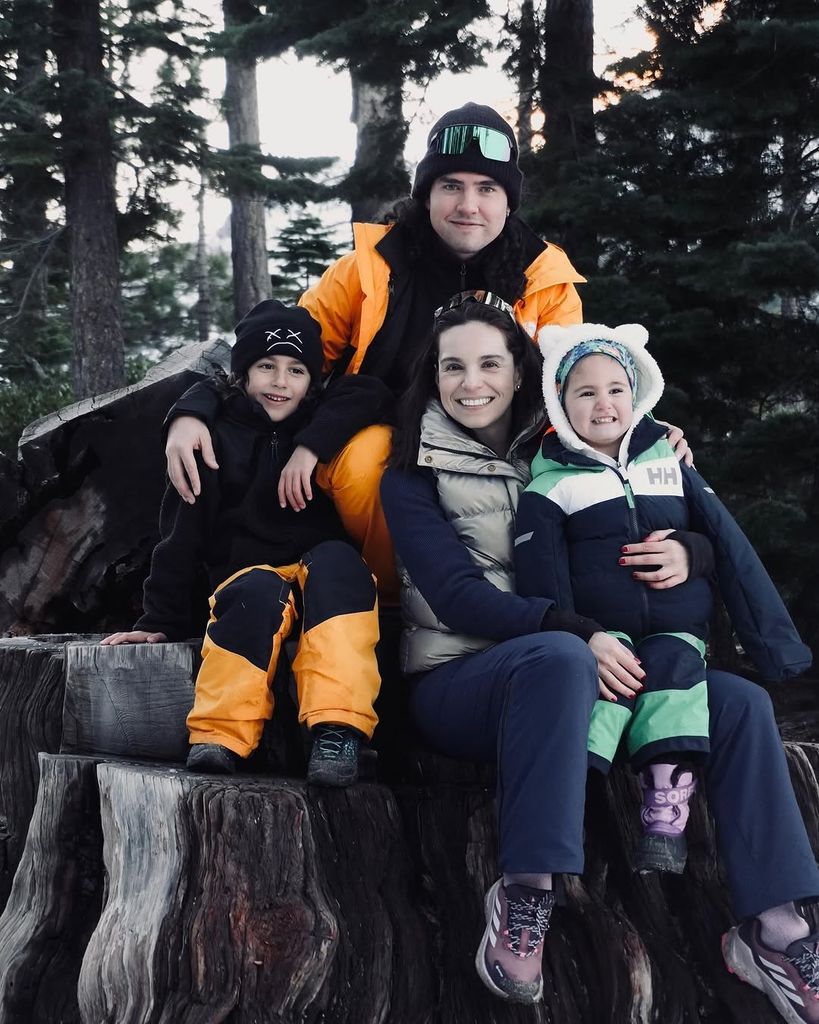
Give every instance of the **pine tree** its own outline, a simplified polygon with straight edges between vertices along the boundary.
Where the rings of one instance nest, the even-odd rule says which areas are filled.
[[[272,276],[273,292],[275,297],[287,302],[295,302],[299,297],[341,253],[341,247],[328,234],[327,227],[315,216],[305,214],[294,217],[276,236],[276,247],[269,252],[279,271]]]
[[[819,141],[819,10],[804,0],[730,0],[712,24],[704,0],[676,4],[647,0],[644,11],[657,42],[653,50],[618,66],[619,75],[632,74],[632,83],[596,120],[601,141],[594,189],[586,191],[584,212],[593,218],[603,244],[599,271],[583,294],[587,320],[607,322],[642,321],[650,328],[652,346],[669,384],[660,413],[685,426],[695,446],[698,464],[746,528],[786,596],[810,642],[819,647],[815,608],[819,575],[819,442],[815,426],[819,409],[819,331],[816,302],[819,291],[819,250],[816,202]]]
[[[300,56],[309,55],[337,68],[350,70],[354,88],[354,118],[359,139],[354,167],[336,193],[354,206],[355,215],[370,216],[408,193],[409,179],[402,155],[408,129],[400,101],[405,81],[426,84],[445,68],[461,72],[481,62],[486,43],[469,30],[473,21],[489,15],[487,0],[456,0],[444,4],[443,0],[347,0],[332,6],[314,1],[287,5],[270,2],[246,3],[261,15],[232,37],[231,45],[237,50],[261,59],[279,56],[293,47]]]
[[[580,271],[589,275],[596,269],[599,251],[595,219],[589,213],[588,205],[596,202],[598,157],[593,102],[606,86],[593,71],[593,0],[546,0],[544,5],[529,12],[522,6],[520,18],[507,23],[507,30],[515,45],[510,59],[511,65],[519,74],[527,71],[526,54],[531,52],[535,37],[538,56],[536,69],[535,96],[544,116],[541,146],[528,154],[522,153],[522,166],[526,174],[523,212],[528,222],[543,235],[563,245]]]

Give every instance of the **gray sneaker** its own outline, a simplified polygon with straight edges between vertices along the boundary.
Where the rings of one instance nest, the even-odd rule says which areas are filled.
[[[788,1024],[819,1024],[819,933],[789,944],[785,953],[765,947],[761,942],[759,920],[753,919],[730,929],[722,938],[722,954],[728,970],[742,980],[763,992]]]
[[[519,885],[505,886],[500,878],[488,891],[485,899],[486,927],[475,961],[478,974],[490,991],[504,999],[521,1003],[532,1004],[541,1000],[543,991],[542,968],[543,939],[548,928],[555,898],[553,893]]]
[[[238,755],[229,749],[219,744],[209,743],[191,745],[186,764],[186,768],[192,771],[211,774],[235,774],[240,759]]]
[[[360,733],[348,726],[324,723],[313,727],[313,744],[307,770],[307,779],[309,783],[314,784],[339,787],[347,786],[357,781],[360,743]]]

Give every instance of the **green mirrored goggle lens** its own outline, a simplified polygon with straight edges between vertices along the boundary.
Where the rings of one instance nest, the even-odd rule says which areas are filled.
[[[500,130],[474,125],[455,125],[442,129],[431,141],[431,145],[439,154],[453,156],[462,155],[476,141],[484,158],[508,163],[512,156],[512,148],[509,138]]]

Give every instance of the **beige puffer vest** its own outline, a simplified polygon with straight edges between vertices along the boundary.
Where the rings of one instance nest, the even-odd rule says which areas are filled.
[[[530,479],[529,463],[514,457],[514,446],[507,458],[502,458],[462,430],[446,415],[438,400],[432,400],[422,419],[418,466],[433,469],[436,477],[439,502],[446,516],[475,563],[482,568],[486,579],[502,591],[514,591],[514,551],[515,514],[520,494]],[[494,643],[484,638],[454,633],[437,618],[399,560],[398,568],[401,585],[401,604],[405,625],[401,648],[401,663],[404,673],[427,671],[447,661],[488,648]]]

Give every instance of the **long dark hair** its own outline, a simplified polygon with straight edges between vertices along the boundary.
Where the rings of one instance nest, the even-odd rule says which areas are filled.
[[[514,216],[509,216],[498,240],[498,246],[493,245],[482,264],[481,286],[499,296],[512,305],[523,296],[527,282],[525,271],[528,262],[525,251],[524,234],[521,224]],[[409,198],[397,202],[384,218],[385,222],[402,226],[406,233],[407,241],[407,254],[412,262],[428,260],[430,240],[435,236],[425,203],[419,199]]]
[[[469,323],[484,323],[500,330],[520,377],[520,389],[514,393],[512,408],[512,437],[543,416],[542,375],[542,361],[539,350],[530,337],[509,314],[498,308],[475,301],[468,300],[438,316],[411,368],[410,383],[399,404],[397,425],[393,437],[390,465],[397,468],[409,470],[416,466],[420,440],[421,420],[430,400],[439,396],[437,374],[440,335],[447,329]]]

